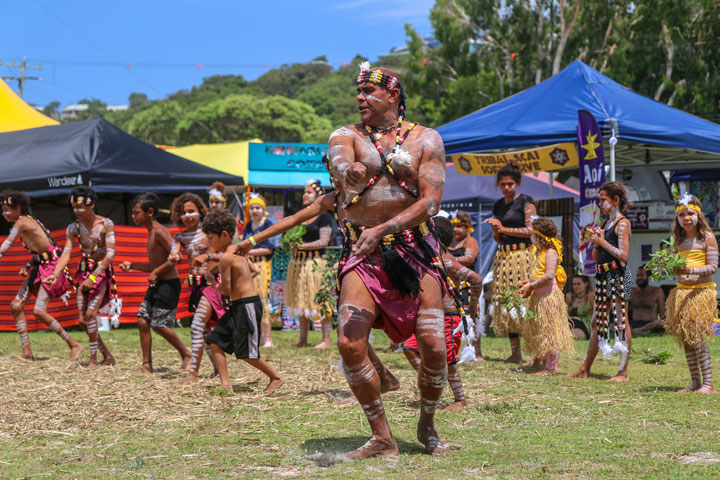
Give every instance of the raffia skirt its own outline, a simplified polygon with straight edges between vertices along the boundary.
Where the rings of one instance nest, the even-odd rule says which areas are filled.
[[[524,323],[522,333],[525,352],[536,357],[541,357],[549,353],[553,354],[562,352],[573,353],[574,349],[573,336],[569,324],[566,304],[562,291],[558,288],[553,288],[549,291],[535,292],[529,298],[528,309],[536,314],[534,319],[527,319]]]
[[[288,308],[289,317],[303,316],[316,321],[322,319],[322,307],[313,300],[322,285],[323,272],[328,262],[316,251],[309,252],[299,252],[295,254],[289,264],[285,291],[284,303]]]
[[[679,344],[700,347],[705,343],[707,337],[713,334],[712,324],[717,315],[717,293],[715,287],[697,288],[682,288],[676,287],[670,293],[666,302],[666,311],[665,330],[674,336]]]
[[[256,257],[252,257],[251,261],[261,272],[253,278],[253,285],[261,299],[263,306],[263,311],[262,324],[272,324],[274,319],[277,316],[270,313],[272,309],[268,299],[269,293],[269,288],[272,272],[272,258],[268,258],[267,256],[260,256]]]
[[[507,252],[497,250],[493,263],[493,278],[492,295],[495,300],[493,310],[493,328],[496,336],[507,336],[511,334],[518,334],[522,332],[522,320],[514,319],[507,313],[502,312],[497,300],[500,295],[508,290],[509,285],[517,286],[520,281],[529,280],[534,263],[534,256],[530,248]]]

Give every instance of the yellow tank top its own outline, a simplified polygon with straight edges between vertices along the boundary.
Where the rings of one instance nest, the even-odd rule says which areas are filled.
[[[690,250],[677,252],[682,256],[684,256],[688,267],[701,267],[707,265],[706,250],[701,250],[694,249]],[[693,285],[686,285],[678,282],[676,287],[687,289],[695,289],[710,288],[715,289],[717,285],[713,282],[709,282]]]
[[[701,267],[706,265],[706,252],[703,250],[692,249],[694,250],[680,251],[677,252],[682,256],[684,256],[688,267]]]
[[[546,271],[546,249],[539,251],[535,248],[536,257],[535,268],[531,276],[535,279],[542,277]],[[559,257],[555,272],[555,278],[558,288],[562,289],[567,280],[567,276],[565,271],[561,264],[561,257]]]

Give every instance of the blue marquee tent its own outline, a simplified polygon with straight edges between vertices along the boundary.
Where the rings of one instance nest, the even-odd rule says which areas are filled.
[[[561,72],[537,85],[438,128],[448,154],[465,153],[541,145],[576,140],[577,112],[581,108],[590,111],[602,127],[608,118],[618,119],[620,146],[631,142],[635,144],[635,154],[618,152],[618,163],[639,164],[648,160],[663,162],[670,161],[717,161],[720,154],[720,125],[699,118],[636,93],[579,61],[575,61]],[[636,147],[638,143],[665,148],[665,153]],[[686,149],[685,155],[678,156],[677,149]],[[668,147],[676,151],[670,154]]]

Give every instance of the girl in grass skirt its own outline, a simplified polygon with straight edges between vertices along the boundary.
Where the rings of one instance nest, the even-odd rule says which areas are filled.
[[[512,355],[504,361],[521,364],[522,360],[519,335],[522,329],[521,321],[502,311],[498,303],[499,296],[513,286],[520,282],[529,280],[533,265],[534,258],[531,250],[530,237],[532,233],[531,220],[536,214],[536,209],[532,198],[517,191],[522,179],[522,174],[517,161],[513,160],[498,170],[496,183],[504,196],[493,205],[493,218],[486,220],[492,227],[494,239],[499,244],[493,264],[493,325],[496,336],[509,336]]]
[[[327,263],[322,256],[331,239],[332,229],[332,219],[329,213],[323,212],[318,216],[302,223],[307,229],[301,244],[297,248],[289,265],[285,290],[285,302],[290,316],[300,316],[300,337],[297,347],[306,346],[310,321],[321,322],[322,328],[322,342],[315,348],[329,348],[332,323],[332,318],[324,318],[322,307],[315,300],[315,296],[322,286],[322,276]],[[319,197],[323,195],[323,191],[319,181],[311,179],[306,187],[303,196],[303,206],[309,206]]]
[[[538,369],[537,374],[555,374],[557,370],[557,362],[561,351],[572,353],[574,349],[573,339],[568,320],[567,311],[562,291],[567,277],[562,265],[562,242],[556,238],[558,229],[549,218],[537,218],[532,223],[533,232],[531,240],[536,250],[535,267],[531,275],[531,280],[519,282],[521,296],[529,298],[528,309],[535,313],[535,318],[527,319],[523,324],[524,350],[535,358],[534,366]]]
[[[717,315],[716,285],[712,280],[712,275],[716,272],[718,264],[718,244],[701,209],[701,203],[697,198],[686,193],[676,204],[676,216],[672,230],[677,252],[685,257],[686,265],[679,270],[677,276],[677,286],[670,293],[667,300],[665,328],[683,346],[691,378],[691,384],[678,392],[715,393],[712,378],[711,360],[705,337],[712,335],[712,324]]]

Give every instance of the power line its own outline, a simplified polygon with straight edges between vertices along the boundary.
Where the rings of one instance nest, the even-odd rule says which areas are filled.
[[[125,64],[116,58],[96,43],[86,36],[78,29],[51,10],[38,0],[33,0],[36,4],[42,8],[52,16],[65,25],[92,46],[109,58],[116,64],[121,67],[149,88],[157,93],[157,94],[162,95],[162,93],[152,85],[134,72],[127,68]]]

